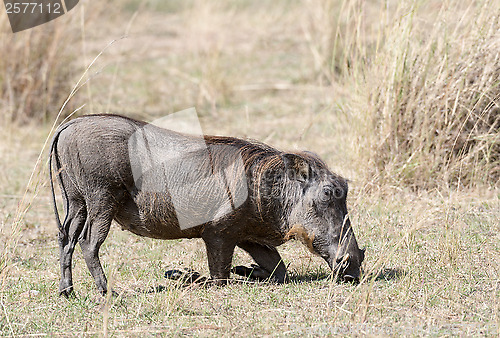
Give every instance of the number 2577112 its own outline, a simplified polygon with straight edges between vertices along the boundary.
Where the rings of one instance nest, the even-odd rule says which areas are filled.
[[[23,2],[21,3],[5,3],[7,14],[32,13],[30,14],[39,13],[44,13],[61,14],[63,11],[61,4],[57,2],[55,3],[49,3]]]

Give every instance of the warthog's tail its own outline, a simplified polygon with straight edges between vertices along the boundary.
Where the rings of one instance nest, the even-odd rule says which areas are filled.
[[[66,230],[62,225],[66,223],[68,216],[68,212],[66,212],[65,218],[63,223],[61,223],[58,210],[54,187],[54,181],[52,171],[54,169],[56,176],[59,176],[59,178],[58,180],[60,185],[61,193],[64,194],[66,203],[66,211],[70,210],[69,209],[69,202],[67,194],[63,181],[60,177],[60,173],[62,168],[57,152],[57,143],[59,139],[60,133],[69,126],[71,122],[57,129],[54,135],[50,146],[49,161],[49,176],[51,188],[53,203],[54,212],[56,220],[57,225],[60,232],[65,236],[67,236]],[[52,159],[55,159],[55,164],[53,169],[52,166]]]

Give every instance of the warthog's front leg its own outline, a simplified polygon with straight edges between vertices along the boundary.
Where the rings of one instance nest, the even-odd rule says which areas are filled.
[[[240,266],[233,268],[234,273],[247,277],[260,280],[267,279],[275,280],[276,282],[281,283],[288,281],[288,276],[286,268],[279,253],[276,248],[262,245],[257,243],[248,242],[238,243],[239,247],[248,252],[258,265],[258,266],[251,268]]]
[[[211,278],[215,284],[223,285],[226,284],[230,276],[230,271],[235,245],[233,241],[220,237],[217,235],[202,236],[204,241],[205,241],[208,261]]]

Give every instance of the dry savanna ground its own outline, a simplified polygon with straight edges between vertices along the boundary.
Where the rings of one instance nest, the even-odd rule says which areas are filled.
[[[72,12],[48,24],[14,35],[9,30],[4,12],[0,14],[0,211],[0,334],[4,336],[152,336],[156,335],[399,336],[498,336],[500,328],[500,165],[499,142],[500,6],[497,1],[293,1],[162,1],[119,0],[110,5],[81,2]],[[195,106],[205,133],[258,139],[282,149],[309,149],[319,154],[334,171],[351,180],[348,207],[358,242],[367,249],[362,283],[355,285],[332,282],[327,265],[294,240],[279,248],[292,276],[292,282],[284,285],[239,281],[224,287],[185,285],[163,278],[164,270],[187,267],[208,275],[204,244],[199,240],[160,241],[137,237],[114,226],[101,250],[101,259],[116,296],[99,297],[78,247],[74,259],[75,299],[58,297],[59,276],[57,234],[49,189],[46,140],[50,137],[51,126],[70,114],[112,112],[149,120]],[[58,109],[82,76],[79,88],[57,121]],[[237,249],[233,264],[251,264],[251,258]]]

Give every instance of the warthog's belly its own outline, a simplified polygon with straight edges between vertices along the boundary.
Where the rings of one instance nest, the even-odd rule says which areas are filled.
[[[175,213],[170,210],[163,210],[163,212],[156,210],[146,210],[138,208],[137,204],[132,199],[128,199],[117,212],[114,218],[117,223],[120,224],[123,230],[127,230],[135,234],[146,237],[161,239],[196,238],[200,237],[201,226],[194,227],[186,229],[181,229],[177,220]]]

